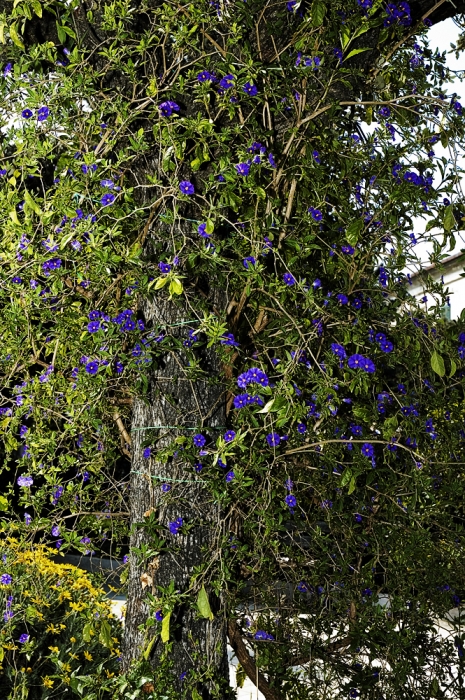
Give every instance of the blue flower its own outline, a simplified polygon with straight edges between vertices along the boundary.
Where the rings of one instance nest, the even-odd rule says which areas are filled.
[[[143,451],[143,456],[146,460],[147,459],[151,457],[151,449],[150,447],[146,447]]]
[[[337,48],[333,48],[333,53],[336,58],[340,61],[342,60],[343,56],[341,49]]]
[[[9,574],[5,574],[7,573],[0,575],[0,584],[3,585],[10,585],[12,581],[12,576]]]
[[[354,516],[355,521],[358,523],[362,522],[362,516],[360,514],[356,513]]]
[[[166,274],[170,272],[171,268],[171,265],[167,263],[161,262],[158,263],[158,268],[159,268],[162,274]]]
[[[266,436],[266,440],[268,444],[270,447],[274,447],[279,445],[281,440],[280,436],[276,433],[275,432],[271,432]]]
[[[30,487],[33,483],[33,477],[31,476],[19,476],[17,479],[17,484],[22,487]]]
[[[33,116],[33,112],[29,109],[24,109],[22,112],[22,117],[26,119],[28,119],[32,117]]]
[[[251,96],[256,96],[258,92],[258,91],[257,87],[249,82],[248,82],[243,86],[243,91],[247,94]]]
[[[298,424],[297,425],[297,430],[300,434],[304,434],[307,430],[307,428],[305,424],[304,423],[300,423]]]
[[[180,528],[182,527],[183,523],[183,519],[179,517],[174,521],[170,522],[168,527],[171,534],[176,535],[177,535]]]
[[[18,641],[22,644],[27,643],[29,639],[29,635],[25,633],[21,634]]]
[[[235,165],[236,170],[238,174],[244,177],[248,176],[248,175],[250,171],[250,161],[246,162]]]
[[[232,441],[236,436],[236,432],[233,430],[228,430],[224,435],[224,439],[226,443],[228,443]]]
[[[353,255],[355,251],[354,247],[348,244],[345,244],[341,246],[341,251],[343,254],[352,255]]]
[[[198,229],[197,229],[200,236],[204,238],[210,238],[210,233],[209,235],[206,231],[206,223],[201,223],[198,227]]]
[[[372,444],[368,443],[364,443],[362,446],[361,451],[364,456],[371,458],[374,456],[374,448]]]
[[[380,342],[380,348],[383,352],[388,353],[392,352],[394,348],[392,342],[386,339],[384,339],[384,340]]]
[[[92,375],[96,374],[98,370],[98,366],[99,366],[97,361],[89,361],[85,366],[85,370],[88,374]]]
[[[39,108],[38,113],[38,121],[43,121],[47,119],[50,113],[49,108],[45,106],[43,106]]]
[[[337,295],[337,301],[342,305],[347,305],[348,303],[348,297],[344,294],[341,293]]]
[[[207,70],[204,70],[197,75],[197,78],[198,82],[202,82],[213,81],[215,80],[215,75],[211,73]]]
[[[284,500],[286,505],[290,508],[296,507],[297,503],[295,496],[291,494],[290,494],[286,496]]]
[[[87,329],[90,333],[94,333],[100,330],[101,326],[99,321],[92,321],[87,324]]]
[[[370,359],[363,356],[359,354],[355,354],[350,356],[348,360],[348,365],[351,369],[355,369],[359,368],[363,370],[368,373],[372,373],[376,370],[374,363]]]
[[[160,622],[163,620],[163,614],[161,610],[157,610],[155,614],[155,619]]]
[[[291,273],[285,273],[283,276],[283,280],[286,285],[289,286],[293,286],[296,282],[295,278],[294,277]]]
[[[189,181],[181,181],[179,184],[179,188],[182,193],[186,195],[190,195],[194,194],[195,190],[193,184]]]
[[[346,352],[343,346],[339,344],[335,343],[334,343],[332,344],[331,345],[331,350],[334,355],[341,359],[345,359],[346,357]]]
[[[243,260],[243,264],[246,269],[252,269],[253,267],[256,263],[256,259],[252,256],[248,256]]]
[[[378,115],[384,118],[388,118],[390,116],[391,112],[390,108],[386,106],[381,106],[378,112],[380,114]]]
[[[354,435],[357,436],[361,436],[362,434],[362,427],[358,425],[352,424],[351,424],[349,428],[350,432]]]
[[[171,116],[174,112],[178,112],[180,109],[178,104],[172,101],[165,101],[159,105],[159,109],[162,115],[162,116],[167,117]]]
[[[102,197],[100,201],[103,207],[104,206],[108,206],[112,204],[115,200],[115,195],[111,193],[105,193]]]
[[[234,471],[229,471],[226,475],[225,479],[228,483],[232,481],[235,477],[235,475]]]
[[[100,181],[100,186],[103,188],[113,189],[114,187],[114,182],[110,179],[104,179]]]
[[[276,163],[272,153],[270,152],[268,155],[268,159],[270,164],[272,168],[276,168]]]
[[[235,341],[233,333],[229,333],[224,335],[220,338],[220,343],[223,345],[234,346],[239,347],[239,342]]]
[[[219,83],[220,88],[224,90],[231,89],[229,88],[233,87],[234,77],[232,74],[228,74],[222,78]]]
[[[201,434],[196,434],[193,438],[193,442],[195,446],[200,448],[203,447],[206,443],[206,438]]]
[[[167,484],[168,483],[164,483],[161,485],[161,489],[163,493],[166,493],[170,491],[171,489],[171,485]]]
[[[313,219],[318,222],[322,220],[323,216],[321,211],[312,207],[308,207],[308,213],[310,213]]]

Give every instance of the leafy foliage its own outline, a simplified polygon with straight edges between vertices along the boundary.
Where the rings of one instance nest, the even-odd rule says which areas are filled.
[[[2,18],[5,68],[1,89],[3,142],[1,156],[1,360],[5,503],[28,507],[25,522],[13,524],[27,541],[60,525],[59,545],[86,550],[109,538],[107,521],[114,523],[111,540],[117,555],[127,520],[127,407],[132,396],[144,396],[151,375],[169,352],[181,357],[186,379],[218,382],[228,393],[228,431],[222,435],[199,423],[194,436],[171,429],[172,443],[158,450],[159,428],[143,435],[147,461],[183,457],[187,479],[201,480],[228,518],[218,526],[217,551],[193,577],[190,592],[152,594],[152,605],[167,611],[186,601],[210,617],[207,588],[224,592],[228,614],[236,617],[258,664],[276,690],[289,698],[360,697],[428,698],[458,687],[463,650],[460,632],[445,640],[435,632],[435,620],[460,603],[463,592],[463,390],[465,319],[447,325],[440,316],[448,291],[430,280],[427,287],[436,302],[426,310],[408,294],[409,273],[418,264],[416,245],[430,241],[432,263],[440,264],[464,220],[458,165],[433,154],[437,141],[457,152],[464,133],[461,104],[443,95],[444,59],[427,48],[425,24],[413,22],[407,3],[354,2],[200,3],[186,5],[118,0],[84,12],[75,2],[20,3]],[[145,324],[140,299],[170,301],[183,320],[161,326]],[[203,346],[214,347],[223,362],[222,376],[211,376],[202,361]],[[157,491],[159,504],[184,506],[176,484],[165,484]],[[202,675],[202,662],[186,672],[185,691],[194,693]],[[227,289],[228,304],[219,308],[211,302],[210,289]],[[174,537],[191,523],[157,523]],[[27,31],[44,16],[43,41]],[[150,617],[146,633],[170,635]],[[169,682],[162,676],[153,692],[165,692]]]

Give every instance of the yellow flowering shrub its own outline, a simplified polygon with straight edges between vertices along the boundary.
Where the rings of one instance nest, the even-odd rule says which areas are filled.
[[[57,563],[51,558],[57,552],[42,545],[27,546],[12,538],[3,541],[0,552],[0,697],[4,700],[28,699],[39,700],[76,696],[99,700],[110,697],[109,679],[118,674],[121,625],[111,612],[111,608],[103,590],[96,585],[91,575],[73,565]]]

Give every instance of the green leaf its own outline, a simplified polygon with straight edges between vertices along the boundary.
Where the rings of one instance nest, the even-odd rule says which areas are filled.
[[[348,491],[348,495],[351,495],[355,489],[356,487],[356,477],[354,474],[351,479],[349,485]]]
[[[453,377],[457,369],[457,366],[454,360],[452,358],[451,361],[451,368],[449,376],[450,378]]]
[[[443,131],[442,130],[440,137],[441,143],[443,147],[443,148],[447,148],[449,142],[449,138],[447,133]]]
[[[65,43],[67,35],[63,28],[59,22],[56,22],[56,24],[57,32],[60,43]]]
[[[447,206],[445,211],[443,224],[446,231],[449,231],[453,228],[456,223],[453,211],[453,205],[451,204]]]
[[[265,404],[265,406],[259,411],[256,413],[269,413],[271,410],[274,403],[275,399],[273,398]]]
[[[25,48],[23,43],[18,34],[17,29],[15,24],[12,24],[9,29],[9,33],[12,40],[19,48],[23,49]]]
[[[440,377],[444,377],[445,373],[445,368],[444,361],[441,355],[437,351],[433,351],[431,358],[431,366],[434,372],[440,376]]]
[[[26,204],[37,214],[39,215],[41,214],[41,210],[40,208],[31,195],[27,190],[24,190],[24,196]]]
[[[195,172],[199,169],[202,163],[201,159],[199,158],[194,158],[196,159],[192,160],[190,164],[191,166],[192,171]]]
[[[312,7],[312,24],[314,27],[318,27],[322,25],[326,12],[326,3],[322,0],[314,0]]]
[[[174,294],[181,295],[183,290],[183,286],[181,281],[177,278],[173,278],[170,284],[169,290],[170,294]]]
[[[214,229],[214,223],[211,219],[207,219],[206,224],[206,233],[210,235],[213,233]]]
[[[9,215],[13,222],[18,225],[21,225],[17,215],[16,209],[14,209],[9,212]]]
[[[358,242],[359,236],[362,231],[364,227],[364,223],[362,219],[358,219],[351,222],[347,229],[346,234],[346,239],[351,246],[355,246]]]
[[[5,42],[4,31],[5,27],[4,23],[0,23],[0,42],[4,44],[7,42]]]
[[[265,190],[261,187],[257,187],[255,190],[256,193],[258,197],[262,199],[266,199],[266,194]]]
[[[39,0],[31,0],[31,4],[34,11],[37,16],[41,18],[42,16],[42,6]]]
[[[165,286],[169,279],[166,275],[165,277],[161,277],[157,279],[155,283],[154,288],[156,290],[160,289]]]
[[[82,633],[82,637],[84,641],[84,642],[89,643],[91,640],[91,635],[90,633],[92,629],[92,623],[86,623],[83,628]]]
[[[363,52],[370,50],[369,48],[362,48],[360,49],[354,49],[346,56],[344,60],[346,61],[352,57]]]
[[[170,631],[169,627],[170,623],[171,612],[170,612],[165,615],[164,616],[162,621],[161,638],[164,643],[168,642],[169,640],[170,635]]]
[[[202,698],[201,696],[195,688],[193,689],[192,690],[192,700],[202,700]]]
[[[101,625],[99,636],[99,640],[103,646],[108,647],[106,648],[111,648],[112,644],[111,629],[109,622],[103,621]]]
[[[213,620],[214,616],[211,610],[207,593],[203,585],[199,592],[197,600],[197,605],[201,616],[208,619]]]
[[[8,509],[8,501],[6,497],[2,496],[0,496],[0,510],[5,511],[9,510]]]
[[[340,485],[342,487],[346,485],[349,482],[352,477],[352,472],[350,469],[346,468],[343,473],[341,478]]]

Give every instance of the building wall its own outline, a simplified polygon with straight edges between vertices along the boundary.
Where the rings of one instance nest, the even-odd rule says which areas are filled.
[[[411,277],[412,285],[408,287],[409,293],[418,300],[425,296],[424,287],[424,281],[429,275],[438,283],[443,277],[444,283],[444,287],[449,289],[450,306],[444,310],[445,316],[451,320],[456,320],[460,315],[465,306],[465,276],[460,276],[465,274],[465,255],[455,255],[447,260],[445,260],[440,268],[434,267],[427,268],[422,272]],[[425,309],[437,303],[431,295],[426,294],[427,302],[423,305]]]

